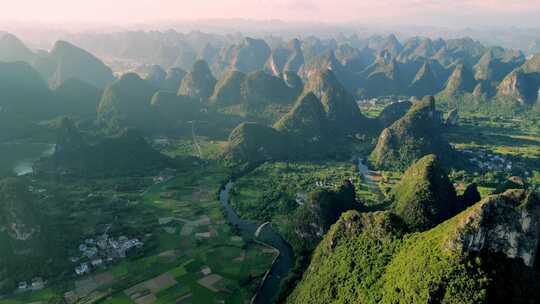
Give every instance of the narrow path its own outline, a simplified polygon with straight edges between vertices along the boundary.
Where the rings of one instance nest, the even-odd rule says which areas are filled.
[[[203,155],[202,150],[198,142],[197,141],[195,133],[195,122],[197,121],[190,121],[192,126],[192,138],[198,154],[200,159],[203,159]]]

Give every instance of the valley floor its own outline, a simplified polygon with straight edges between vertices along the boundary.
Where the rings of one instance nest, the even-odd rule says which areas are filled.
[[[81,229],[80,242],[84,242],[85,236],[97,234],[97,227],[104,223],[111,225],[110,235],[135,235],[146,243],[141,251],[135,256],[126,258],[107,267],[94,267],[92,273],[78,277],[74,271],[67,271],[61,279],[48,281],[44,290],[20,293],[0,300],[2,304],[42,303],[61,296],[71,303],[211,303],[223,301],[227,303],[244,303],[252,298],[276,255],[272,249],[251,242],[247,243],[235,233],[224,217],[216,192],[228,176],[226,171],[213,161],[204,165],[194,164],[177,171],[173,177],[154,184],[150,177],[143,177],[144,183],[150,183],[149,187],[137,187],[134,191],[112,190],[119,180],[101,180],[101,185],[85,186],[80,183],[63,183],[62,190],[68,192],[71,200],[78,199],[82,201],[89,196],[126,198],[129,212],[110,210],[106,207],[94,208],[91,204],[79,205],[77,210],[69,210],[66,221],[80,221]],[[67,245],[70,255],[76,255],[78,248],[77,235],[69,235],[75,243]],[[54,185],[36,178],[34,186],[53,191]],[[89,185],[96,181],[85,181]]]
[[[230,172],[215,161],[225,142],[209,140],[194,133],[182,140],[157,139],[154,145],[162,145],[159,150],[172,157],[203,156],[205,160],[195,159],[172,173],[153,172],[147,176],[101,179],[52,181],[35,177],[30,178],[34,189],[46,189],[42,195],[43,205],[50,204],[47,213],[61,220],[52,228],[63,231],[77,223],[77,228],[70,230],[65,237],[70,243],[63,244],[64,259],[81,254],[77,247],[87,238],[97,235],[104,225],[112,225],[110,235],[137,237],[145,243],[142,250],[135,255],[116,262],[107,267],[96,267],[89,275],[77,276],[73,270],[79,263],[65,262],[66,268],[60,278],[51,279],[41,291],[19,293],[0,299],[0,304],[44,303],[54,298],[63,298],[72,303],[207,303],[223,301],[227,303],[245,303],[252,298],[276,255],[275,251],[261,245],[244,241],[226,221],[218,196],[218,190],[229,177]],[[366,155],[351,155],[350,161],[286,162],[268,162],[237,179],[231,193],[231,204],[241,217],[262,223],[269,221],[285,236],[287,216],[305,202],[310,191],[323,188],[334,189],[345,179],[350,179],[355,185],[357,196],[370,210],[387,209],[384,201],[391,188],[402,175],[397,172],[374,172],[359,164],[358,158]],[[449,175],[459,191],[472,182],[477,182],[482,195],[490,194],[510,176],[521,176],[533,189],[540,189],[540,139],[536,126],[517,119],[491,119],[478,115],[463,115],[458,125],[448,129],[448,141],[464,156]],[[29,158],[38,156],[30,149],[13,147],[9,156],[15,160],[17,156]],[[0,165],[0,170],[9,171],[14,162],[6,158]],[[120,208],[109,201],[114,197],[123,204]]]

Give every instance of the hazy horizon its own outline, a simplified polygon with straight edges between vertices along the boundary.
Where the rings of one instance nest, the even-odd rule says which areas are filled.
[[[214,0],[184,1],[164,0],[160,1],[146,0],[133,1],[123,0],[109,1],[105,0],[83,1],[55,0],[40,2],[29,0],[20,0],[1,5],[0,18],[5,24],[14,23],[29,25],[38,25],[58,26],[68,24],[90,27],[109,26],[120,26],[124,27],[142,23],[147,24],[194,21],[208,19],[220,19],[277,20],[287,22],[319,22],[332,24],[355,23],[359,24],[388,25],[408,24],[413,25],[451,27],[487,26],[526,27],[540,27],[540,0],[412,0],[367,0],[362,2],[351,0],[337,0],[333,1],[319,0],[310,1],[304,0]]]

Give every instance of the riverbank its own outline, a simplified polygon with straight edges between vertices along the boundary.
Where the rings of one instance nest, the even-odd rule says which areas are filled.
[[[380,199],[384,199],[384,196],[379,187],[379,183],[382,177],[380,172],[372,170],[370,170],[366,164],[364,164],[362,156],[357,158],[357,164],[361,179],[372,193],[373,193]]]
[[[272,303],[277,294],[281,282],[287,275],[293,266],[293,262],[294,254],[290,245],[276,232],[271,227],[265,231],[264,240],[256,239],[255,234],[258,227],[256,223],[251,221],[240,218],[233,209],[230,204],[229,195],[234,183],[230,180],[220,192],[220,200],[224,208],[227,219],[231,224],[237,228],[244,239],[263,243],[273,248],[279,252],[278,256],[274,260],[270,269],[265,275],[258,291],[254,296],[251,303],[256,304],[268,304]]]
[[[253,296],[250,302],[251,304],[255,304],[257,303],[257,299],[260,295],[260,292],[272,271],[272,269],[277,261],[281,254],[278,249],[275,248],[270,245],[260,241],[254,240],[255,242],[267,247],[275,251],[276,255],[271,264],[271,266],[265,274],[262,279],[261,283],[258,288],[256,293]]]

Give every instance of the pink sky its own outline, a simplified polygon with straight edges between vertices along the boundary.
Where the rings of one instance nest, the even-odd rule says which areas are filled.
[[[525,22],[540,27],[540,0],[134,0],[0,0],[0,20],[8,20],[28,22],[63,23],[96,23],[117,24],[194,19],[233,18],[258,19],[278,19],[288,21],[314,21],[335,22],[352,21],[369,23],[373,22],[414,23],[425,23],[446,25],[491,24],[498,24],[502,22],[516,23]]]

